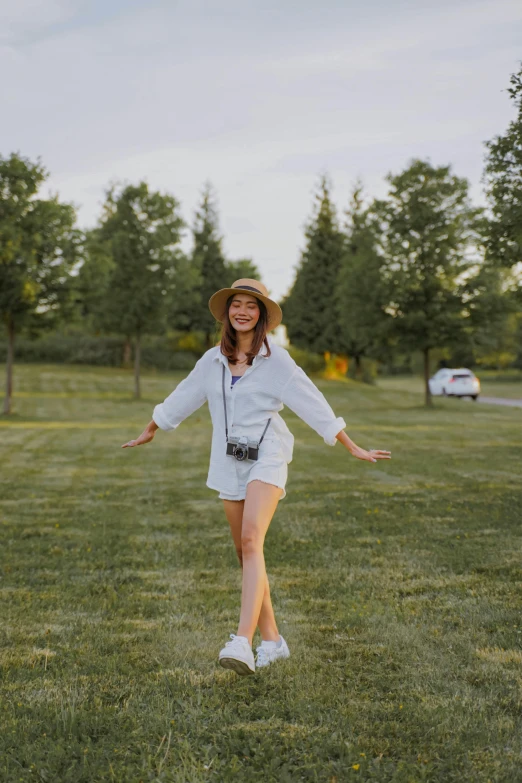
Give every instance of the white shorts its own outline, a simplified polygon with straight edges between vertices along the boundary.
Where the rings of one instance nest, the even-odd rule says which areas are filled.
[[[283,493],[280,498],[281,501],[286,495],[286,491],[285,487],[288,474],[288,464],[283,458],[271,456],[266,458],[255,461],[242,461],[234,460],[239,484],[239,492],[235,495],[230,495],[220,491],[219,499],[236,500],[244,500],[246,496],[247,485],[250,481],[259,480],[265,483],[272,484],[283,489]]]

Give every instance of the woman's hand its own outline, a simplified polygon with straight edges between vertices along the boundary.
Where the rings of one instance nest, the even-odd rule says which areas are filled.
[[[353,456],[359,459],[376,463],[375,462],[380,459],[391,459],[391,451],[374,449],[366,450],[356,445],[348,436],[344,430],[343,430],[337,434],[336,437],[350,452]]]
[[[369,450],[366,450],[356,445],[355,448],[351,450],[352,455],[359,459],[368,461],[375,462],[379,459],[391,459],[391,451],[373,449]]]
[[[125,448],[137,446],[145,444],[153,440],[156,431],[158,427],[154,421],[151,421],[147,427],[137,439],[128,442],[122,445],[122,448]]]

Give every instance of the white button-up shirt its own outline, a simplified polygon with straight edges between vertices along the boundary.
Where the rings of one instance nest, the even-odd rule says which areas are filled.
[[[328,445],[335,446],[337,434],[347,426],[344,419],[336,416],[325,397],[284,348],[278,345],[269,337],[271,355],[267,357],[264,345],[240,378],[232,385],[232,373],[219,345],[210,349],[200,358],[191,372],[162,403],[155,406],[152,417],[159,428],[166,431],[174,429],[193,412],[208,401],[213,427],[213,433],[207,487],[229,494],[237,494],[238,484],[235,458],[226,454],[225,418],[222,391],[222,367],[225,366],[225,392],[229,436],[235,437],[245,435],[250,439],[259,441],[269,418],[271,422],[259,448],[259,460],[266,452],[272,458],[277,451],[286,462],[291,462],[293,455],[294,437],[279,413],[286,405],[320,435]]]

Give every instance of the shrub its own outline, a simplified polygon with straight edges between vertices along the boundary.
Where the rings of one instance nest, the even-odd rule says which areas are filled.
[[[15,343],[15,362],[61,363],[119,367],[123,366],[123,358],[125,341],[123,337],[76,334],[49,334],[36,339],[18,338]],[[196,350],[187,350],[179,349],[179,335],[174,335],[170,337],[148,336],[143,338],[142,345],[141,363],[144,368],[163,370],[191,370],[201,354]],[[6,342],[0,342],[0,351],[5,357],[7,350]],[[197,337],[191,345],[197,346]]]
[[[318,373],[324,371],[325,367],[325,360],[323,355],[314,353],[301,349],[296,348],[291,346],[288,350],[290,354],[295,361],[307,374],[314,373]]]
[[[15,361],[26,362],[90,364],[108,366],[120,366],[122,358],[124,340],[117,337],[99,337],[87,335],[62,335],[52,334],[33,340],[21,337],[16,339],[15,346]],[[0,343],[0,350],[5,354],[7,347],[5,343]]]
[[[361,357],[361,371],[360,380],[365,383],[375,385],[379,367],[377,361],[366,357]],[[351,379],[358,380],[356,373],[356,364],[354,360],[350,360],[347,375]]]

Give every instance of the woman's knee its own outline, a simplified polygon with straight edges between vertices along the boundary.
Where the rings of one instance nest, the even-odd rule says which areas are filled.
[[[242,558],[249,555],[256,553],[263,550],[264,537],[255,527],[243,524],[241,542]]]

